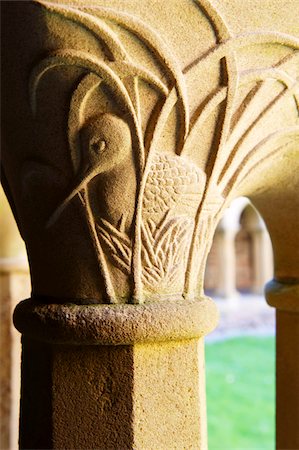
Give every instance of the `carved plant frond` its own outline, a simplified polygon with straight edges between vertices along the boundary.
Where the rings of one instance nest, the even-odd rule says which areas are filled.
[[[219,43],[226,39],[230,38],[231,34],[229,30],[228,26],[218,10],[213,4],[212,0],[192,0],[195,4],[207,17],[212,27]]]
[[[169,92],[168,88],[155,74],[148,70],[135,63],[125,61],[117,62],[119,61],[108,64],[120,77],[124,79],[127,77],[131,77],[135,78],[136,77],[144,81],[149,85],[165,96],[167,96]]]
[[[36,110],[36,95],[39,84],[43,77],[49,70],[62,66],[73,66],[81,68],[86,71],[93,73],[101,78],[120,100],[125,109],[132,117],[136,126],[137,132],[139,131],[139,124],[137,123],[136,114],[132,102],[124,85],[120,79],[109,66],[109,65],[99,59],[88,53],[75,50],[62,50],[54,52],[35,66],[31,74],[29,84],[29,89],[32,109],[35,114]],[[139,138],[142,142],[142,137]]]
[[[112,56],[113,65],[112,69],[122,77],[130,76],[137,77],[144,80],[157,89],[165,96],[168,94],[168,88],[150,71],[132,62],[131,59],[117,36],[102,19],[107,19],[113,21],[127,29],[150,48],[156,55],[163,67],[164,71],[168,72],[170,78],[176,87],[182,108],[181,113],[185,130],[182,134],[186,135],[189,127],[187,94],[184,77],[183,77],[178,63],[160,37],[148,26],[136,18],[120,12],[105,8],[97,8],[93,7],[92,9],[59,5],[50,2],[40,1],[39,3],[44,6],[50,11],[70,20],[80,25],[92,33],[100,42],[104,42]],[[96,11],[101,17],[95,15]]]
[[[227,87],[219,87],[218,89],[199,106],[197,112],[191,117],[191,129],[182,151],[182,154],[186,154],[190,153],[190,145],[200,129],[203,127],[205,122],[213,112],[227,97]],[[252,82],[257,82],[255,83],[263,82],[269,79],[275,80],[281,83],[289,89],[287,95],[293,95],[299,111],[299,99],[298,84],[294,78],[292,77],[285,71],[273,68],[267,68],[265,69],[257,69],[240,72],[240,85]],[[230,146],[230,142],[235,132],[235,127],[231,125],[226,144],[226,150]],[[239,116],[235,124],[239,126],[245,122],[241,120],[241,116]],[[257,88],[257,84],[252,89],[252,94]],[[245,112],[248,105],[244,105],[243,112]]]
[[[230,50],[239,50],[245,47],[255,46],[253,45],[275,44],[288,47],[295,50],[299,48],[299,39],[286,33],[279,32],[265,31],[263,31],[244,33],[234,36],[229,39],[223,40],[223,42],[214,46],[206,53],[197,58],[190,64],[184,68],[183,73],[186,74],[192,71],[197,71],[199,70],[204,71],[207,65],[214,65],[227,55]]]
[[[100,238],[109,250],[109,256],[113,263],[117,267],[121,270],[128,276],[130,275],[131,265],[131,242],[127,235],[123,232],[117,229],[107,221],[102,218],[97,225],[97,230]]]
[[[106,294],[107,300],[112,304],[117,302],[117,298],[114,287],[111,280],[109,271],[104,253],[101,244],[99,240],[93,215],[90,205],[90,202],[88,189],[84,188],[82,193],[79,194],[79,197],[84,207],[84,211],[86,219],[87,225],[89,229],[91,240],[97,259],[100,270],[103,278]]]
[[[98,17],[78,10],[78,9],[69,5],[58,4],[41,0],[37,0],[42,6],[46,7],[48,11],[58,15],[76,24],[81,26],[95,36],[98,41],[105,46],[112,61],[117,60],[127,60],[128,55],[122,43],[118,37],[105,22]]]
[[[240,164],[235,171],[226,186],[225,196],[228,196],[229,192],[244,179],[252,170],[255,166],[263,160],[273,156],[274,154],[280,152],[285,147],[296,140],[299,141],[299,125],[297,126],[289,127],[281,129],[272,133],[267,136],[252,149],[243,160],[243,164]],[[284,143],[277,146],[277,140],[278,142],[283,138]]]
[[[178,101],[178,105],[181,117],[182,125],[182,134],[186,137],[189,130],[189,111],[188,96],[186,84],[181,68],[177,59],[172,53],[171,49],[166,44],[162,38],[147,24],[137,17],[123,12],[118,11],[112,8],[98,7],[91,8],[81,7],[77,8],[81,11],[97,12],[104,19],[110,20],[121,26],[137,37],[142,43],[146,45],[155,56],[163,68],[163,70],[170,78],[174,85],[177,92]]]
[[[205,122],[208,118],[220,104],[226,100],[227,96],[227,87],[218,87],[212,95],[207,97],[199,107],[191,119],[191,129],[189,134],[184,144],[181,155],[188,154],[191,152],[191,147],[194,138],[198,135],[199,130],[204,126]]]
[[[149,167],[151,160],[151,156],[154,151],[158,146],[159,140],[163,132],[168,118],[173,109],[176,104],[177,100],[177,95],[175,89],[172,89],[161,106],[157,116],[155,115],[152,119],[154,127],[150,121],[148,124],[148,129],[152,129],[151,133],[147,132],[147,145],[146,150],[148,155],[147,162]],[[182,146],[182,144],[178,143],[176,150],[176,154]],[[183,134],[180,139],[185,139]]]
[[[291,48],[299,48],[299,40],[288,35],[281,33],[262,32],[260,33],[253,33],[232,37],[215,46],[213,49],[193,62],[190,66],[185,68],[184,73],[187,75],[195,69],[199,74],[204,72],[207,63],[212,64],[219,63],[223,57],[226,61],[229,56],[231,50],[236,50],[248,45],[259,45],[267,43],[277,44],[287,46]],[[230,123],[234,113],[233,100],[229,101],[229,89],[230,83],[228,78],[227,86],[219,89],[210,99],[207,95],[208,100],[201,112],[196,119],[193,115],[191,119],[192,128],[191,132],[186,141],[183,150],[184,153],[188,147],[188,142],[203,123],[212,111],[221,103],[225,100],[225,108],[226,110],[221,133],[221,140],[218,145],[218,149],[214,159],[213,172],[210,177],[213,183],[222,169],[221,167],[222,161],[226,159],[224,154],[229,154],[230,150],[227,146],[227,141],[230,135]],[[252,81],[257,81],[264,80],[269,77],[273,77],[289,86],[292,80],[290,76],[285,72],[274,67],[265,69],[248,71],[238,74],[241,83]],[[238,83],[234,83],[234,91],[231,95],[235,97]],[[227,69],[227,76],[232,76],[230,68]],[[232,72],[235,73],[235,66]],[[227,118],[229,113],[229,121]]]
[[[223,65],[221,70],[225,72],[226,84],[226,97],[225,110],[221,129],[220,140],[218,146],[218,150],[217,154],[222,152],[222,149],[225,144],[229,130],[233,112],[235,98],[239,80],[235,50],[231,48],[229,48],[223,60],[218,62]],[[213,5],[212,1],[204,0],[199,1],[195,0],[198,7],[205,13],[208,18],[210,23],[214,29],[215,34],[219,45],[225,41],[231,39],[232,35],[225,21],[217,9]],[[214,164],[217,165],[217,158],[215,154]]]
[[[254,106],[260,97],[262,105],[264,102],[263,88],[269,80],[275,80],[281,83],[286,87],[290,89],[296,81],[287,71],[287,64],[290,62],[296,62],[299,56],[299,52],[295,51],[279,61],[272,67],[263,69],[247,70],[240,73],[240,84],[243,85],[252,82],[257,82],[249,92],[241,103],[238,109],[234,113],[233,123],[232,124],[228,144],[232,149],[231,142],[237,142],[237,140],[245,130],[252,121],[252,115],[256,113]],[[298,109],[299,99],[298,90],[293,92],[289,91],[290,95],[293,95]],[[251,107],[253,104],[253,110]]]
[[[195,221],[195,230],[190,248],[185,287],[185,294],[190,296],[196,285],[196,276],[190,277],[189,274],[193,273],[196,262],[196,242],[201,229],[204,216],[205,203],[213,196],[225,197],[232,187],[229,183],[234,183],[241,178],[241,173],[237,175],[231,175],[238,167],[249,166],[256,152],[242,146],[244,138],[255,126],[264,115],[270,110],[272,106],[284,96],[294,93],[295,86],[292,78],[285,72],[276,67],[264,69],[260,71],[251,71],[241,74],[231,72],[237,76],[230,91],[229,76],[227,87],[217,90],[200,109],[199,114],[196,118],[191,118],[192,127],[191,132],[186,141],[182,152],[188,150],[188,138],[192,137],[193,131],[201,126],[216,106],[225,101],[225,112],[221,130],[221,139],[217,146],[216,152],[213,156],[213,164],[204,198],[198,210]],[[261,110],[257,119],[246,124],[245,131],[238,144],[232,148],[228,145],[232,128],[231,124],[234,117],[234,98],[237,92],[238,81],[241,76],[249,82],[254,80],[257,84],[272,76],[287,87],[283,95],[279,94],[275,100]],[[215,60],[220,62],[220,58],[226,58],[230,55],[229,51],[251,44],[261,44],[269,42],[289,46],[293,48],[299,48],[299,40],[287,35],[267,32],[247,35],[247,43],[242,36],[232,37],[216,46],[207,54],[202,56],[188,67],[184,72],[196,70],[198,75],[203,72],[207,63],[211,64]],[[257,95],[258,91],[255,85],[252,99]],[[227,64],[227,76],[231,67]],[[229,91],[232,95],[229,101]],[[222,208],[225,202],[223,197]],[[216,216],[216,210],[212,214]]]
[[[143,239],[142,254],[143,267],[142,272],[142,279],[147,289],[151,290],[157,286],[162,285],[166,287],[171,283],[175,282],[177,277],[181,277],[184,272],[184,266],[186,262],[186,255],[190,241],[190,233],[193,227],[193,220],[186,217],[178,217],[170,219],[167,213],[158,226],[150,219],[142,224],[142,235]],[[109,251],[109,257],[113,264],[121,270],[126,276],[130,274],[131,266],[131,242],[127,235],[116,228],[106,220],[102,219],[97,225],[97,231],[100,239]]]
[[[277,95],[268,105],[264,106],[264,96],[260,96],[263,103],[263,109],[259,111],[257,117],[252,118],[252,115],[244,120],[240,114],[233,130],[231,130],[231,134],[227,142],[227,150],[230,154],[230,160],[233,154],[237,154],[240,146],[245,137],[271,109],[288,96],[293,96],[298,110],[299,84],[294,77],[291,76],[284,70],[278,68],[282,66],[284,61],[280,61],[276,66],[272,68],[249,70],[241,73],[242,81],[245,84],[253,81],[257,83],[262,82],[258,85],[259,89],[253,88],[250,103],[257,98],[264,83],[269,80],[274,80],[283,85],[286,89],[282,93]],[[239,135],[239,141],[233,139],[236,132],[242,125],[244,130],[243,135]],[[298,51],[288,58],[288,60],[298,58]],[[248,102],[244,104],[243,113],[248,109]],[[224,168],[218,179],[221,180],[224,173]]]
[[[142,236],[143,240],[142,255],[143,264],[142,279],[147,290],[154,290],[163,286],[165,288],[169,287],[176,279],[181,277],[184,272],[186,261],[186,252],[188,252],[190,241],[190,234],[193,228],[193,220],[185,217],[178,217],[170,219],[167,213],[158,226],[154,227],[152,223],[146,222],[142,224]]]
[[[244,144],[245,139],[254,129],[267,115],[277,104],[287,97],[294,94],[294,93],[298,88],[299,84],[295,83],[294,85],[286,89],[280,93],[273,99],[262,109],[257,117],[252,121],[236,143],[235,143],[233,147],[228,145],[228,149],[232,149],[229,154],[229,158],[226,160],[218,179],[218,185],[225,190],[224,186],[226,186],[231,175],[235,168],[248,162],[253,154],[252,149],[245,145]],[[283,133],[283,130],[279,130],[277,134]],[[275,135],[276,131],[273,130],[272,134]],[[286,128],[286,134],[288,131]],[[277,125],[280,126],[279,122]]]
[[[129,60],[128,54],[117,37],[103,21],[103,19],[112,21],[123,27],[133,34],[153,52],[167,74],[168,73],[177,91],[179,102],[179,107],[182,117],[183,131],[183,135],[186,136],[189,129],[189,115],[188,98],[185,80],[178,62],[169,48],[155,31],[148,25],[139,19],[128,14],[120,12],[111,8],[97,7],[90,8],[79,6],[75,8],[68,6],[62,6],[48,2],[40,1],[41,4],[47,7],[51,11],[59,14],[79,24],[94,34],[99,39],[105,42],[113,56],[113,59],[118,61],[125,60]]]
[[[275,78],[280,82],[282,82],[289,87],[293,80],[287,73],[276,68],[266,68],[266,69],[247,71],[244,73],[240,73],[240,82],[247,82],[254,81],[258,82],[270,78]],[[213,184],[216,181],[223,170],[223,160],[226,165],[228,156],[231,154],[231,148],[227,147],[227,142],[230,136],[230,126],[224,130],[222,126],[222,138],[219,144],[210,179]],[[276,39],[280,45],[289,45],[296,48],[299,48],[299,40],[294,39],[286,35],[280,36],[275,35]],[[249,41],[247,44],[248,46],[252,39],[257,44],[266,43],[272,34],[271,32],[256,36],[248,36]],[[221,44],[215,49],[215,53],[211,53],[197,64],[201,66],[201,70],[203,69],[204,63],[217,54],[224,44]],[[234,111],[233,105],[230,108],[230,121],[231,121]],[[233,42],[239,42],[240,38],[233,38]],[[226,110],[227,112],[228,99],[226,95]],[[246,45],[241,39],[240,43]],[[216,101],[214,106],[218,106]],[[221,96],[218,97],[222,100]],[[231,43],[231,40],[227,41]]]

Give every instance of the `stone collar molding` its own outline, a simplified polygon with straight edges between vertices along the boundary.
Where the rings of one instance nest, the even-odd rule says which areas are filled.
[[[216,305],[211,299],[206,297],[193,301],[176,301],[138,305],[75,305],[66,303],[62,305],[53,304],[44,304],[30,299],[20,302],[17,306],[14,313],[14,323],[17,329],[25,336],[45,342],[57,344],[88,345],[127,345],[141,343],[176,341],[199,338],[203,337],[215,328],[218,320],[218,311]]]
[[[267,302],[270,306],[274,307],[279,310],[292,313],[299,313],[299,300],[298,302],[299,294],[299,284],[298,280],[288,280],[280,281],[274,279],[267,283],[265,289],[265,294]]]

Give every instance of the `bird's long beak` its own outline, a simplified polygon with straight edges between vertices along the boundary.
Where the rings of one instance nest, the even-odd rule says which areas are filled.
[[[56,209],[52,215],[51,216],[46,225],[46,229],[50,228],[58,219],[62,213],[69,204],[74,197],[82,191],[82,190],[89,182],[92,178],[98,174],[97,168],[90,171],[89,172],[76,186],[71,192]]]

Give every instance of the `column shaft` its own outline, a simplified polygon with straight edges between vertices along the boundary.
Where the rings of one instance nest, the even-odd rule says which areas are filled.
[[[262,229],[253,230],[252,234],[253,254],[253,284],[252,288],[253,292],[260,295],[263,293],[265,284],[273,277],[273,258],[272,251],[271,242],[266,230]]]
[[[216,294],[222,297],[229,299],[234,299],[238,294],[236,290],[236,265],[235,242],[235,231],[227,230],[222,230],[217,234],[218,244],[218,250],[220,270],[219,282]]]
[[[74,449],[93,448],[105,450],[144,449],[163,449],[167,450],[171,447],[179,449],[207,449],[206,411],[204,379],[203,342],[196,339],[170,342],[117,346],[70,346],[45,344],[29,339],[23,339],[23,377],[20,444],[22,449]]]
[[[109,450],[192,449],[207,450],[206,410],[203,336],[215,326],[217,311],[213,303],[205,297],[197,301],[139,306],[129,305],[110,306],[42,305],[28,300],[18,305],[15,312],[15,324],[23,333],[21,421],[20,419],[20,444],[22,449],[95,449]]]
[[[276,319],[277,323],[276,328],[276,333],[277,337],[276,344],[276,445],[278,450],[287,449],[295,449],[299,448],[299,313],[277,310]]]
[[[294,280],[290,280],[279,281],[273,280],[266,285],[266,298],[268,303],[272,306],[276,307],[276,446],[277,450],[291,450],[299,448],[299,301],[299,284]]]

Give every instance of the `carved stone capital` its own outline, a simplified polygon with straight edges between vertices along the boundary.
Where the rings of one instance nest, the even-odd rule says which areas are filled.
[[[155,3],[99,0],[86,5],[81,2],[4,2],[4,34],[6,41],[2,62],[15,66],[13,71],[4,71],[3,103],[5,107],[3,161],[5,186],[28,249],[35,298],[52,297],[57,304],[73,298],[78,303],[137,303],[198,298],[202,293],[204,267],[217,222],[230,201],[241,194],[251,196],[268,190],[274,182],[268,174],[271,166],[277,174],[281,169],[276,159],[290,157],[294,160],[298,146],[298,54],[299,42],[290,19],[289,34],[282,23],[268,23],[266,18],[257,19],[256,27],[249,26],[249,14],[234,0],[235,14],[231,13],[229,4],[223,0],[217,7],[207,0],[172,1],[170,14],[165,17]],[[279,2],[274,2],[272,9],[279,12]],[[12,20],[15,25],[13,34],[8,28]]]

